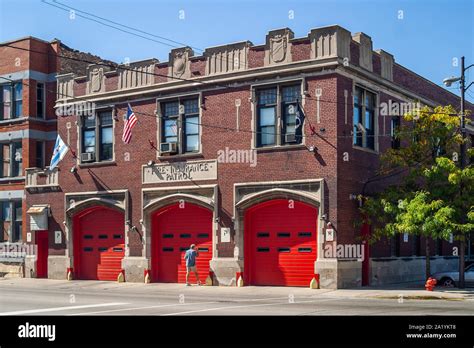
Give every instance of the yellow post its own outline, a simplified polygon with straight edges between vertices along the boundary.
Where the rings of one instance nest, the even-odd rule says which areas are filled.
[[[310,289],[319,289],[319,284],[315,277],[313,277],[310,283]]]

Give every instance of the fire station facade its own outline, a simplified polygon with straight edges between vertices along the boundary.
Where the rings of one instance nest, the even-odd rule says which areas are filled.
[[[370,247],[358,239],[365,232],[353,227],[358,217],[358,202],[352,198],[367,186],[367,192],[376,190],[378,184],[364,185],[377,167],[379,154],[394,144],[388,135],[398,120],[380,115],[377,106],[384,102],[420,102],[426,105],[459,104],[457,97],[394,62],[393,56],[383,50],[373,51],[371,38],[363,33],[353,35],[339,26],[312,29],[307,37],[295,38],[291,30],[286,28],[268,32],[264,45],[254,45],[247,41],[209,48],[199,57],[188,47],[172,49],[167,63],[152,59],[115,66],[104,64],[89,65],[84,76],[69,74],[57,76],[58,99],[55,106],[64,116],[58,118],[58,133],[71,149],[55,170],[36,176],[26,188],[29,207],[37,207],[26,221],[34,243],[38,229],[47,231],[49,243],[47,257],[26,259],[26,275],[34,277],[39,264],[47,268],[47,277],[58,278],[166,282],[185,282],[184,252],[192,243],[198,246],[197,266],[201,280],[216,285],[262,285],[342,287],[384,283],[423,276],[422,241],[415,238],[383,241]],[[457,260],[447,255],[449,243],[439,243],[432,267],[436,270],[454,268]],[[129,145],[121,140],[128,103],[139,120]],[[330,256],[327,246],[351,245],[364,254]],[[298,101],[304,111],[303,137],[296,136]]]

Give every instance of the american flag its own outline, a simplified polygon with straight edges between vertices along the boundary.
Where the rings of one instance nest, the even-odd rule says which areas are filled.
[[[132,130],[138,121],[138,120],[133,111],[130,105],[131,104],[128,104],[127,113],[125,121],[122,139],[124,143],[129,144],[131,140],[132,134]]]

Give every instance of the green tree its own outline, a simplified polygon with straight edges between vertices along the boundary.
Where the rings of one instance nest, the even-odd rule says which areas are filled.
[[[398,172],[400,177],[396,185],[389,186],[381,192],[371,197],[364,197],[364,203],[361,209],[364,217],[364,221],[372,225],[371,241],[377,241],[383,236],[394,237],[402,232],[427,238],[426,249],[426,277],[431,276],[429,239],[449,239],[451,234],[460,242],[459,256],[463,258],[466,236],[474,230],[474,169],[471,163],[462,171],[457,165],[460,144],[463,140],[459,132],[460,121],[454,108],[447,106],[433,109],[426,107],[403,116],[405,125],[396,132],[402,144],[401,149],[391,149],[382,154],[379,175],[391,175]]]

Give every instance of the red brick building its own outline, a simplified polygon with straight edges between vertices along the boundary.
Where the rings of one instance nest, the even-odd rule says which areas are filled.
[[[46,159],[50,155],[56,135],[56,119],[53,108],[55,99],[57,61],[55,56],[48,57],[47,53],[57,53],[59,41],[48,42],[29,37],[1,44],[0,50],[0,116],[0,141],[1,151],[0,188],[1,224],[0,241],[13,244],[17,244],[27,240],[26,215],[27,207],[24,194],[25,180],[25,168],[32,167],[39,167],[44,168]],[[22,275],[22,263],[12,259],[7,263],[4,259],[0,266],[1,272]],[[14,45],[22,49],[13,49],[2,45]],[[29,52],[30,48],[41,53],[35,53]]]
[[[412,238],[381,242],[370,248],[360,243],[361,232],[352,225],[358,216],[357,194],[374,192],[381,183],[365,184],[378,166],[379,154],[392,145],[391,130],[398,118],[379,115],[379,106],[390,101],[409,103],[416,101],[432,106],[459,103],[458,97],[396,63],[393,56],[383,50],[373,51],[371,37],[361,33],[353,35],[339,26],[312,29],[306,37],[296,38],[288,28],[268,32],[264,45],[255,45],[246,41],[206,49],[199,57],[188,47],[171,50],[168,61],[148,60],[122,65],[92,64],[84,71],[57,76],[58,97],[55,108],[67,116],[58,118],[58,132],[71,150],[43,183],[32,168],[33,183],[27,187],[27,203],[39,209],[34,214],[45,230],[49,244],[47,255],[28,262],[26,275],[35,276],[39,263],[50,278],[64,279],[68,274],[78,279],[116,280],[122,273],[126,281],[183,282],[185,270],[183,254],[192,242],[200,251],[197,264],[202,282],[206,277],[215,285],[249,284],[309,286],[319,279],[321,287],[347,287],[423,278],[422,242]],[[449,244],[440,242],[432,267],[433,271],[455,268],[458,259],[448,256]],[[121,140],[128,103],[139,120],[129,145]],[[335,244],[349,246],[342,257],[329,257],[325,250]],[[301,112],[306,116],[301,137],[298,131]]]
[[[49,42],[32,37],[28,37],[1,43],[0,48],[0,203],[0,244],[15,247],[34,240],[29,228],[27,212],[30,206],[25,199],[25,187],[36,185],[36,181],[32,181],[31,171],[26,168],[35,168],[36,175],[41,176],[47,175],[44,169],[48,164],[57,135],[57,119],[54,108],[56,97],[56,74],[79,70],[87,65],[82,62],[65,60],[62,64],[58,55],[65,55],[71,57],[79,57],[97,58],[90,55],[84,55],[70,49],[56,40]],[[12,276],[24,276],[24,256],[18,255],[11,257],[2,252],[0,256],[0,273]]]

